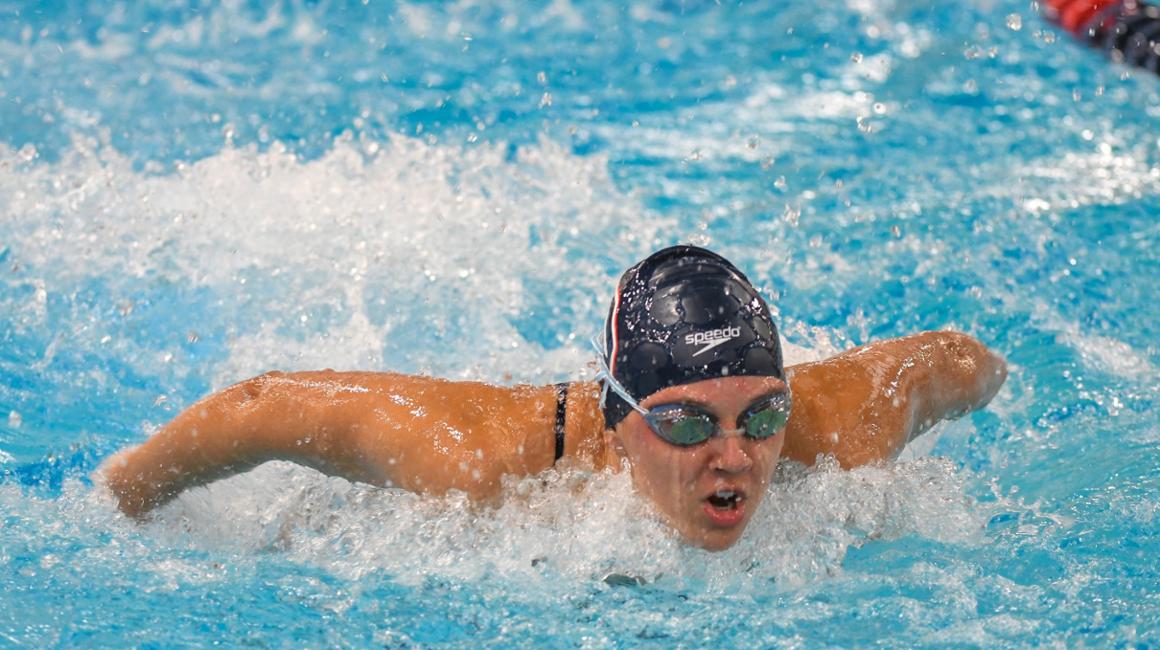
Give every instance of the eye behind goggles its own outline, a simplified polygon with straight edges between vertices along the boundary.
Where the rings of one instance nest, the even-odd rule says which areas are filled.
[[[658,405],[641,413],[652,430],[663,440],[671,444],[684,447],[701,444],[723,430],[716,415],[698,405],[677,403]],[[792,401],[788,391],[760,398],[744,411],[738,419],[737,427],[748,438],[758,440],[770,439],[787,425]]]

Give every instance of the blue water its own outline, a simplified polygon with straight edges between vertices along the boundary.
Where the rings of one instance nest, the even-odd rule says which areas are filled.
[[[229,645],[306,646],[975,646],[1154,647],[1160,644],[1160,483],[1155,284],[1160,275],[1160,79],[1120,68],[1053,31],[1025,2],[999,0],[734,3],[557,1],[549,3],[0,3],[0,645],[22,647]],[[893,465],[854,470],[783,468],[764,508],[738,547],[717,556],[683,547],[634,498],[624,478],[565,471],[511,485],[512,498],[496,510],[361,486],[277,463],[184,496],[141,527],[122,518],[88,476],[112,451],[137,442],[206,392],[271,368],[381,368],[508,383],[592,377],[587,339],[598,327],[619,270],[658,246],[684,241],[710,245],[736,261],[773,300],[792,359],[809,360],[878,338],[947,327],[972,333],[1010,359],[1011,379],[987,410],[937,428]],[[611,572],[645,578],[645,585],[619,586],[600,579]]]

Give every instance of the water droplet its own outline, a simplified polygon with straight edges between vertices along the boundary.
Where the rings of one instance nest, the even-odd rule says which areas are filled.
[[[23,422],[22,417],[18,412],[14,411],[10,411],[8,415],[8,423],[9,427],[13,428],[17,428],[21,427]]]
[[[863,54],[856,52],[851,55],[850,60],[855,63],[860,63],[863,59]]]
[[[798,225],[801,213],[801,209],[789,204],[786,204],[782,216],[784,221],[790,225],[795,227]]]
[[[1022,16],[1016,13],[1011,13],[1006,18],[1006,26],[1013,31],[1019,31],[1022,27]]]
[[[552,107],[552,96],[550,92],[544,92],[540,99],[539,108]]]

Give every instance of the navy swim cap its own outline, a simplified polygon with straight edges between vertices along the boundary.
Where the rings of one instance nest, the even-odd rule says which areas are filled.
[[[608,375],[620,383],[630,396],[638,401],[663,388],[730,375],[784,377],[782,354],[777,330],[765,301],[742,273],[726,259],[708,250],[683,244],[658,251],[623,273],[605,325],[603,357]],[[632,410],[631,405],[613,391],[607,391],[602,406],[606,427],[612,428]]]

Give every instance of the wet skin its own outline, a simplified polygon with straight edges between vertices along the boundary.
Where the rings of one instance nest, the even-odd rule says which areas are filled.
[[[755,440],[743,435],[736,425],[738,418],[757,400],[786,390],[786,384],[779,379],[767,377],[726,377],[666,388],[648,397],[640,406],[646,409],[665,404],[694,404],[713,412],[723,430],[705,442],[687,447],[674,446],[656,435],[639,412],[633,411],[608,434],[608,449],[628,462],[636,490],[649,499],[673,528],[690,543],[709,550],[721,550],[733,545],[742,534],[762,500],[784,446],[785,428],[765,440]]]
[[[555,465],[556,389],[550,386],[506,387],[386,373],[325,371],[270,373],[233,385],[192,405],[139,446],[117,453],[99,469],[100,478],[126,514],[140,518],[186,489],[250,469],[268,460],[289,460],[350,480],[438,495],[456,489],[481,502],[502,498],[502,477],[533,475]],[[995,395],[1007,375],[1004,361],[972,337],[952,332],[928,332],[866,345],[825,360],[786,368],[786,377],[793,390],[793,407],[784,431],[765,441],[750,440],[735,431],[738,416],[759,398],[785,388],[776,378],[727,377],[666,388],[643,399],[643,408],[687,400],[713,412],[727,432],[693,448],[678,448],[657,437],[636,411],[611,430],[605,429],[595,383],[571,383],[567,394],[564,463],[594,471],[630,466],[635,486],[688,542],[717,551],[736,542],[760,503],[779,456],[808,464],[829,455],[846,468],[894,457],[906,443],[938,421],[982,407]]]

